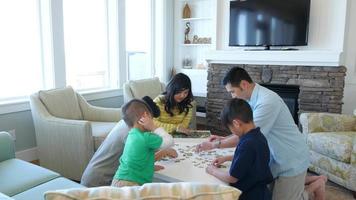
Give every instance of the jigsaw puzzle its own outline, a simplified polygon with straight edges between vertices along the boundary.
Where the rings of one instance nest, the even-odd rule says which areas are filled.
[[[173,132],[172,136],[176,138],[206,138],[210,136],[211,134],[210,130],[192,130],[190,134],[187,134],[179,132]]]
[[[196,145],[176,144],[175,143],[174,148],[178,153],[178,157],[176,158],[163,157],[159,162],[163,164],[176,163],[187,161],[188,162],[192,162],[193,166],[199,168],[206,168],[215,158],[223,156],[232,155],[234,154],[234,149],[232,148],[226,149],[222,149],[206,151],[197,153],[195,150],[196,150]],[[227,168],[226,162],[222,165],[218,167],[224,168]]]

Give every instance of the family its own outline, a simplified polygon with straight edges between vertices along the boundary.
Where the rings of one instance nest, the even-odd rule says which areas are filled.
[[[216,158],[206,169],[207,173],[241,190],[242,194],[239,199],[271,199],[275,200],[296,199],[308,199],[310,194],[316,199],[325,199],[325,184],[328,179],[324,176],[307,176],[307,169],[309,165],[309,155],[305,136],[300,132],[283,100],[274,92],[252,81],[251,77],[243,68],[235,67],[226,73],[222,83],[233,98],[228,101],[221,112],[221,122],[232,134],[226,137],[213,135],[204,142],[196,146],[197,152],[220,148],[236,147],[234,155]],[[122,119],[113,129],[93,156],[82,176],[81,184],[91,187],[110,185],[118,187],[140,185],[152,182],[154,171],[162,169],[162,166],[154,165],[154,162],[164,156],[177,157],[177,153],[172,147],[173,139],[170,133],[177,131],[190,135],[189,123],[192,117],[193,98],[190,79],[184,74],[178,73],[169,82],[164,93],[153,100],[149,97],[131,100],[122,107]],[[227,161],[232,161],[229,171],[220,170],[218,166]]]

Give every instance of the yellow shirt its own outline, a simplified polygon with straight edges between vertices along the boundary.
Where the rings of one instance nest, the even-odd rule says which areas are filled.
[[[158,118],[154,118],[154,124],[158,126],[163,128],[169,133],[171,133],[177,129],[178,125],[180,125],[184,127],[184,128],[188,128],[192,117],[192,109],[189,109],[188,113],[186,114],[187,113],[183,111],[183,112],[179,114],[179,110],[176,108],[172,109],[173,116],[169,116],[171,115],[165,111],[164,95],[160,95],[154,99],[155,104],[156,103],[160,110],[160,115]]]

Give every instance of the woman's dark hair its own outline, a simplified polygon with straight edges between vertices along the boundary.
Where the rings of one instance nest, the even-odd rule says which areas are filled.
[[[230,99],[224,107],[222,111],[220,116],[222,123],[222,125],[228,128],[228,126],[232,124],[233,120],[237,119],[245,123],[248,123],[253,121],[253,114],[252,110],[250,106],[245,100],[236,98],[232,98],[234,99]]]
[[[147,105],[151,108],[152,112],[154,118],[156,118],[160,116],[160,110],[159,108],[153,100],[149,96],[145,96],[141,99],[146,102]]]
[[[223,79],[222,83],[225,87],[228,84],[230,84],[235,87],[239,87],[242,80],[244,80],[250,83],[254,83],[253,82],[250,76],[246,70],[242,68],[238,67],[234,67],[228,71],[225,75]]]
[[[173,107],[177,107],[179,111],[179,113],[185,112],[186,115],[189,111],[189,109],[193,107],[191,103],[194,99],[191,88],[191,82],[188,76],[182,73],[178,73],[170,80],[166,87],[166,92],[162,93],[165,95],[165,111],[170,114],[170,117],[174,115],[172,111]],[[188,95],[182,102],[178,103],[174,100],[174,95],[187,89],[188,89],[189,91]]]

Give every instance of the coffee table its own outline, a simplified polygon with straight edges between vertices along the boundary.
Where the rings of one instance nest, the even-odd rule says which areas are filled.
[[[156,164],[161,165],[165,167],[165,169],[155,172],[154,178],[155,182],[200,182],[216,184],[220,184],[227,185],[227,183],[221,181],[213,176],[206,173],[205,169],[209,163],[210,164],[215,157],[227,155],[233,155],[235,148],[219,149],[198,153],[195,152],[195,146],[206,140],[201,138],[175,138],[175,146],[173,147],[178,153],[178,158],[165,158],[161,161],[157,161]],[[227,162],[222,166],[222,170],[228,171],[231,164],[231,162]]]

